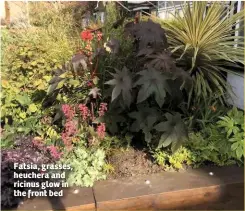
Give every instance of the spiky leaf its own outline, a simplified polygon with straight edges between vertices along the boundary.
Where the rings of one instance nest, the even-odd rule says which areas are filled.
[[[244,25],[241,21],[244,17],[244,10],[243,10],[233,15],[234,7],[234,3],[228,6],[226,2],[211,2],[208,6],[208,2],[193,2],[192,6],[189,2],[182,8],[182,14],[176,11],[172,20],[164,23],[170,47],[174,55],[178,60],[179,65],[183,66],[185,70],[190,72],[194,81],[194,87],[190,93],[190,99],[195,99],[197,98],[203,100],[217,92],[221,93],[220,99],[224,101],[226,92],[230,88],[227,83],[223,74],[225,72],[230,72],[235,66],[240,68],[242,72],[244,67],[236,64],[240,63],[244,65],[244,37],[236,35],[238,31],[243,29]],[[240,28],[234,27],[240,20]],[[195,94],[195,98],[191,97]]]

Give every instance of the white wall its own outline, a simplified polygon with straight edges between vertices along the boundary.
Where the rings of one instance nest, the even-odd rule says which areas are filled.
[[[235,106],[243,110],[244,110],[244,75],[241,75],[241,76],[229,73],[228,72],[227,80],[230,84],[235,95],[233,95],[231,99],[228,100],[228,101],[230,104]]]

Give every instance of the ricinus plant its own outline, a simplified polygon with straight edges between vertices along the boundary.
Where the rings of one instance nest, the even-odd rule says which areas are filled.
[[[192,85],[192,80],[188,73],[176,66],[175,61],[171,56],[164,30],[159,24],[155,23],[149,19],[148,21],[136,21],[125,24],[125,36],[132,41],[133,45],[132,49],[135,65],[130,65],[124,66],[121,70],[116,67],[114,72],[110,72],[111,78],[105,83],[111,92],[111,96],[103,96],[111,101],[108,112],[103,118],[106,123],[110,118],[110,114],[119,118],[113,118],[116,125],[113,130],[114,133],[122,133],[126,134],[130,133],[134,136],[143,135],[144,139],[149,147],[158,148],[167,147],[171,146],[172,151],[175,152],[188,137],[187,129],[177,108],[178,104],[184,100]]]

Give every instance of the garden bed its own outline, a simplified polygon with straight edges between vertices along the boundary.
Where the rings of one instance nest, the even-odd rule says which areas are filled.
[[[228,192],[240,192],[236,200],[232,199],[231,204],[240,207],[241,169],[230,165],[244,166],[244,112],[235,107],[231,107],[227,101],[231,84],[227,83],[226,73],[239,64],[235,71],[243,70],[244,65],[243,48],[236,48],[237,44],[244,42],[243,38],[234,37],[236,29],[232,26],[244,18],[243,10],[234,16],[233,5],[228,6],[219,3],[195,2],[191,5],[187,4],[183,10],[184,18],[179,17],[177,13],[171,20],[160,20],[156,17],[140,17],[136,13],[134,18],[122,8],[118,8],[118,2],[106,2],[105,7],[106,18],[103,24],[91,18],[87,11],[95,12],[96,2],[91,2],[85,7],[77,5],[67,8],[59,2],[51,3],[49,10],[40,2],[31,2],[30,7],[30,22],[35,28],[29,28],[25,31],[6,28],[1,36],[3,53],[2,59],[1,132],[1,203],[5,208],[19,206],[19,209],[42,209],[43,203],[48,210],[59,208],[84,209],[177,209],[199,208],[212,208],[210,201],[218,201],[217,207],[221,207],[219,203]],[[34,190],[43,189],[42,195],[55,194],[44,188],[51,188],[47,182],[56,181],[67,187],[88,187],[75,190],[76,197],[73,189],[66,189],[64,198],[48,199],[49,203],[45,202],[45,198],[25,201],[23,205],[19,204],[31,185],[20,185],[31,181]],[[42,181],[35,176],[21,179],[16,182],[14,175],[31,173],[41,174]],[[81,28],[80,18],[84,15],[90,19],[86,28]],[[34,164],[34,169],[16,168],[17,164]],[[222,17],[226,11],[228,16]]]
[[[235,166],[227,167],[206,167],[195,170],[188,170],[185,172],[166,172],[155,174],[108,180],[97,182],[93,188],[78,188],[76,195],[73,188],[65,191],[65,196],[55,200],[46,198],[36,198],[32,200],[25,201],[17,210],[66,210],[141,210],[145,209],[164,210],[184,210],[244,210],[244,174],[243,169]]]
[[[108,162],[113,166],[113,170],[111,174],[110,173],[109,178],[114,179],[116,179],[124,177],[134,176],[136,177],[142,175],[154,173],[158,173],[164,171],[164,169],[160,166],[154,163],[153,159],[146,152],[132,148],[129,149],[124,151],[120,151],[118,150],[114,152],[108,158]]]

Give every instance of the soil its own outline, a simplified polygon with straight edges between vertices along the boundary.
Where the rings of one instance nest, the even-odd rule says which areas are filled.
[[[162,172],[164,171],[163,167],[160,166],[154,163],[153,159],[145,152],[141,150],[131,148],[126,151],[120,151],[118,150],[112,153],[108,158],[108,162],[113,166],[114,170],[110,174],[107,179],[114,179],[128,177],[132,176],[143,175]]]

